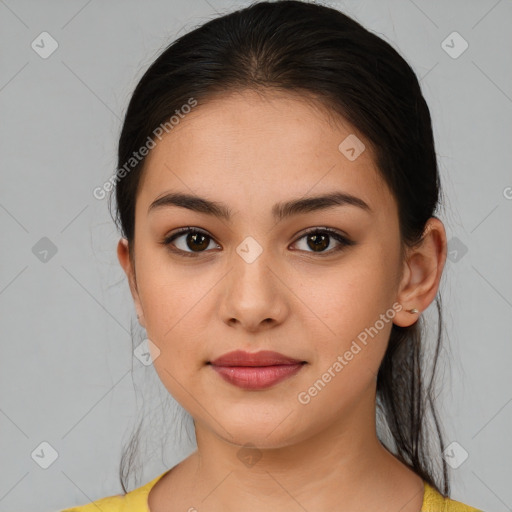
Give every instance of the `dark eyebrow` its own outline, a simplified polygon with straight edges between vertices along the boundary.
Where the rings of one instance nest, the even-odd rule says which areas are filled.
[[[339,192],[335,192],[326,195],[297,199],[275,204],[272,209],[272,215],[277,221],[298,214],[302,214],[339,206],[344,206],[348,205],[360,208],[368,212],[372,211],[368,204],[358,197],[345,193]],[[152,202],[148,209],[148,214],[152,211],[165,207],[176,206],[189,209],[193,211],[210,215],[229,221],[232,216],[232,210],[224,204],[199,197],[194,195],[175,192],[170,192]]]

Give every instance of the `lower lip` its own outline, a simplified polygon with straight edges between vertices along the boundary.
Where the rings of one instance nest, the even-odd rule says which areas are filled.
[[[233,367],[212,365],[213,369],[218,372],[223,379],[232,384],[241,388],[253,390],[264,389],[272,386],[297,373],[305,364],[298,363],[296,364],[279,365],[258,367]]]

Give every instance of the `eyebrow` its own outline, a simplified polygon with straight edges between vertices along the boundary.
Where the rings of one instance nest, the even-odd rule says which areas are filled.
[[[358,197],[342,192],[335,192],[325,195],[296,199],[275,204],[272,209],[272,214],[275,220],[282,220],[294,215],[307,213],[322,210],[339,206],[354,206],[360,208],[369,213],[372,211],[368,204]],[[196,212],[203,213],[214,216],[227,221],[231,220],[233,213],[231,209],[223,203],[209,200],[195,195],[176,192],[170,192],[152,202],[148,209],[148,213],[162,208],[175,206],[185,208]]]

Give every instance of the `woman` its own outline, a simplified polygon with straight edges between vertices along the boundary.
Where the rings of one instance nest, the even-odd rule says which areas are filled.
[[[421,335],[421,313],[435,300],[440,313],[438,289],[446,257],[446,235],[442,222],[435,216],[440,190],[430,115],[414,72],[390,45],[335,9],[296,1],[261,2],[213,20],[179,38],[162,53],[142,77],[130,102],[119,141],[118,170],[114,180],[118,222],[123,235],[118,246],[118,258],[128,278],[140,325],[147,331],[149,349],[157,374],[169,392],[193,418],[198,450],[142,487],[71,510],[133,511],[317,510],[429,512],[477,510],[450,499],[447,466],[441,456],[444,444],[433,398],[433,382],[424,369],[426,342]],[[428,358],[433,357],[432,378],[441,341],[439,336]]]

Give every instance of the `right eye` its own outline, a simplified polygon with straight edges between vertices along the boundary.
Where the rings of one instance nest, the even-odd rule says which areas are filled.
[[[161,243],[167,247],[172,252],[180,256],[191,257],[195,257],[200,253],[205,252],[213,241],[213,238],[206,232],[200,229],[192,227],[184,227],[186,228],[181,228],[167,236],[165,238]],[[185,238],[177,244],[173,242],[182,238]],[[216,244],[218,249],[221,247]]]

